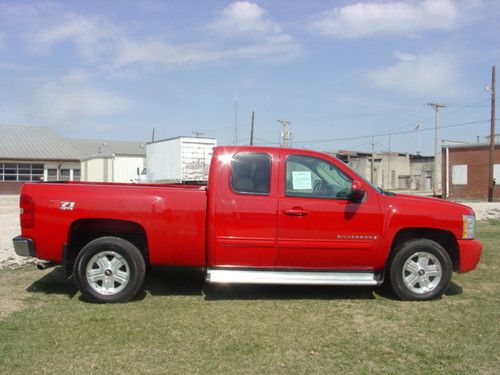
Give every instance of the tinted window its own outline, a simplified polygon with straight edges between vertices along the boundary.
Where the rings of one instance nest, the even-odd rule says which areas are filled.
[[[292,196],[320,198],[347,199],[352,189],[352,179],[334,165],[327,161],[309,156],[292,155],[287,158],[286,165],[286,196]]]
[[[231,164],[232,168],[231,179],[231,186],[234,191],[240,193],[268,195],[270,190],[270,182],[271,160],[269,154],[248,152],[242,152],[235,155],[232,159]]]

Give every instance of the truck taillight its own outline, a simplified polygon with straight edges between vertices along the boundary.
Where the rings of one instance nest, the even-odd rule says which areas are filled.
[[[29,196],[25,195],[21,195],[20,200],[20,220],[21,228],[32,228],[34,225],[34,214],[35,216],[34,208],[34,204],[33,199]]]

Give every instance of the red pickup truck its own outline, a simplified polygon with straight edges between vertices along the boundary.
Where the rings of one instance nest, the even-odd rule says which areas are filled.
[[[398,298],[405,300],[429,300],[441,296],[449,284],[453,271],[462,273],[473,270],[480,259],[482,243],[474,239],[475,219],[473,210],[466,206],[442,200],[395,194],[374,187],[334,157],[313,151],[279,148],[249,147],[216,147],[214,151],[207,186],[126,184],[77,182],[55,183],[27,183],[23,185],[20,201],[22,235],[13,239],[16,254],[35,257],[65,266],[68,277],[73,277],[82,294],[89,299],[101,302],[122,302],[132,299],[142,287],[147,265],[163,265],[203,267],[208,283],[286,284],[293,285],[390,285]]]

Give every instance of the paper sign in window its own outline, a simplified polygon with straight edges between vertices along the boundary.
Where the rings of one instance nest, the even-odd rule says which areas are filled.
[[[312,183],[311,172],[309,171],[294,171],[292,173],[293,185],[293,189],[296,190],[308,190],[312,189]]]

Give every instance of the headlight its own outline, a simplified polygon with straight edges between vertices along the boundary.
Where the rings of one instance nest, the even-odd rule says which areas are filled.
[[[463,215],[463,233],[462,238],[465,239],[473,239],[475,234],[475,216],[473,215]]]

